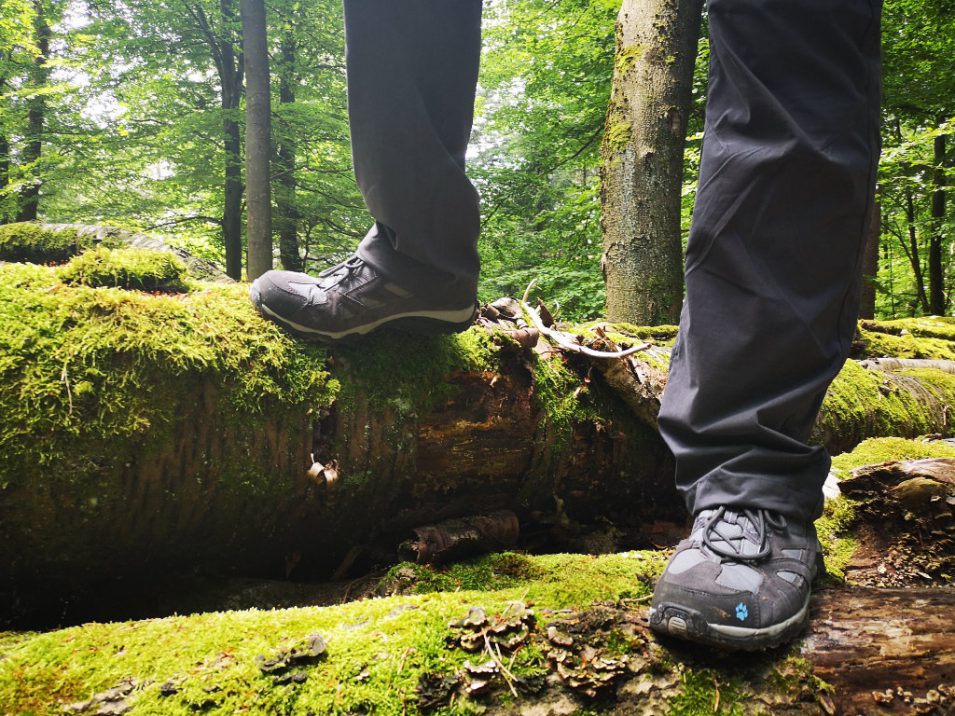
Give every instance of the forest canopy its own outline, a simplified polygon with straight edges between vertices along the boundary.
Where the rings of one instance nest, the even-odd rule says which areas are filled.
[[[151,232],[194,253],[226,264],[227,245],[233,245],[230,274],[238,276],[246,206],[244,153],[248,71],[243,55],[243,28],[239,0],[0,0],[0,223],[27,220],[112,225]],[[621,0],[491,0],[485,3],[484,52],[468,172],[482,193],[482,300],[517,294],[533,279],[566,319],[582,320],[602,315],[605,303],[601,265],[601,156],[615,64],[615,23]],[[949,194],[955,169],[955,8],[951,0],[888,0],[883,21],[884,65],[883,153],[879,177],[878,266],[868,268],[876,288],[875,317],[947,314],[951,307],[953,214]],[[272,236],[277,266],[317,271],[347,256],[371,222],[352,177],[346,106],[341,0],[277,0],[268,3],[266,20],[271,77],[272,155]],[[686,127],[681,226],[683,241],[690,222],[702,135],[708,54],[704,11]]]

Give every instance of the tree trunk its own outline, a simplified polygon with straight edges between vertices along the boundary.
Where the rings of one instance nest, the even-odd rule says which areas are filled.
[[[683,157],[701,13],[701,0],[624,0],[616,27],[617,38],[613,87],[603,139],[601,200],[604,255],[602,263],[607,289],[608,319],[643,324],[678,323],[681,308],[683,279],[680,225]]]
[[[863,319],[873,319],[875,315],[875,308],[877,281],[879,266],[879,243],[881,228],[881,204],[877,201],[872,204],[872,214],[869,221],[869,229],[863,256],[862,267],[862,282],[859,317]]]
[[[930,309],[933,315],[946,315],[948,303],[945,288],[945,275],[943,261],[946,195],[946,135],[940,134],[934,138],[934,162],[932,204],[931,212],[932,222],[932,234],[930,240],[929,265]]]
[[[225,250],[227,275],[234,280],[242,280],[242,199],[243,192],[242,177],[241,130],[237,117],[243,86],[244,64],[242,56],[236,57],[232,36],[224,30],[213,49],[222,90],[221,105],[224,113],[223,122],[223,145],[225,157],[223,221],[223,241]],[[235,19],[234,0],[220,0],[220,14],[225,24],[233,23]]]
[[[247,83],[246,102],[246,143],[248,280],[254,280],[272,268],[271,187],[271,97],[265,4],[263,0],[241,0],[241,10]]]
[[[910,190],[905,190],[905,213],[908,231],[909,245],[906,251],[912,267],[915,280],[917,293],[916,298],[924,313],[931,313],[930,305],[926,294],[916,227],[916,215],[913,195]]]
[[[5,224],[9,222],[10,218],[6,210],[7,199],[5,195],[5,191],[9,185],[10,157],[10,146],[6,135],[0,133],[0,224]]]
[[[39,164],[42,154],[44,128],[46,116],[46,101],[42,91],[46,84],[49,73],[47,64],[49,56],[51,30],[47,19],[43,0],[32,0],[35,14],[34,27],[38,52],[30,76],[30,86],[35,93],[28,101],[27,130],[21,160],[24,169],[33,175],[20,191],[17,221],[35,221],[38,216],[39,196],[42,183]]]
[[[298,218],[296,202],[296,185],[295,166],[297,147],[294,125],[286,119],[277,142],[276,161],[278,185],[276,192],[276,222],[278,226],[281,262],[284,269],[292,271],[303,271],[303,265],[298,242]],[[291,107],[295,101],[296,61],[296,46],[293,29],[285,28],[281,44],[281,60],[278,71],[280,84],[279,91],[279,101],[283,108]]]

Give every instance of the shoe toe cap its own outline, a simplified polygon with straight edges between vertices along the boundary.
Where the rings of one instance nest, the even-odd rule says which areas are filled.
[[[254,281],[250,289],[250,295],[257,308],[267,307],[271,312],[287,316],[307,306],[324,303],[326,299],[325,293],[318,284],[318,280],[304,273],[275,270],[265,273]]]

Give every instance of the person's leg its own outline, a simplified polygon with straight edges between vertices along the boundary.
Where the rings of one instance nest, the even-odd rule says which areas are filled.
[[[366,334],[384,325],[430,333],[463,330],[474,316],[479,266],[477,243],[480,225],[478,195],[463,169],[471,129],[481,46],[481,0],[344,0],[350,128],[356,179],[375,224],[358,248],[356,256],[316,278],[289,272],[269,272],[254,283],[250,295],[262,314],[303,335],[325,341],[336,341]]]
[[[820,514],[829,458],[823,447],[808,445],[810,432],[828,385],[844,363],[853,334],[858,305],[860,262],[872,200],[879,147],[879,44],[880,0],[709,0],[711,72],[699,189],[686,258],[686,298],[659,419],[661,432],[676,457],[677,483],[692,514],[706,513],[693,532],[699,542],[713,510],[729,507],[730,534],[757,533],[766,509],[776,514],[771,520],[791,523],[804,541],[816,542],[809,522]],[[697,553],[666,573],[661,590],[702,569],[714,583],[720,573],[712,567],[700,567]],[[805,570],[791,564],[786,577],[809,596]],[[712,593],[730,594],[741,587],[724,576]],[[728,610],[729,623],[744,622]],[[747,571],[753,585],[765,584]],[[677,618],[677,632],[687,629]]]
[[[377,223],[359,248],[359,255],[377,268],[417,284],[422,278],[433,284],[436,278],[453,279],[475,294],[479,268],[477,250],[479,227],[478,194],[464,173],[464,161],[471,129],[480,55],[481,0],[345,0],[350,129],[356,176],[366,203]]]

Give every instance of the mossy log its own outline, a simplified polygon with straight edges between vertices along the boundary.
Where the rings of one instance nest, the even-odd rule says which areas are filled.
[[[955,704],[955,592],[951,588],[895,590],[856,587],[821,589],[813,598],[813,620],[807,634],[790,647],[754,654],[725,655],[673,640],[659,641],[646,627],[646,600],[664,562],[657,553],[634,552],[605,556],[499,554],[441,571],[405,564],[392,574],[412,573],[412,582],[403,576],[403,593],[330,607],[222,612],[113,624],[90,624],[42,634],[0,634],[0,703],[5,713],[57,714],[69,713],[181,714],[204,713],[469,715],[590,714],[698,716],[702,714],[948,714]]]
[[[574,533],[577,525],[607,519],[636,543],[652,521],[683,519],[668,454],[646,413],[631,408],[584,357],[567,355],[542,343],[532,350],[504,323],[477,326],[459,336],[429,339],[385,334],[361,345],[332,352],[294,340],[253,312],[244,287],[186,282],[186,293],[151,293],[63,283],[65,268],[10,263],[0,266],[0,581],[3,614],[15,613],[40,595],[65,595],[113,578],[204,568],[279,576],[332,573],[360,550],[368,561],[393,550],[416,527],[455,517],[509,508],[521,518],[523,543]],[[829,393],[817,436],[835,452],[873,434],[947,433],[947,408],[955,377],[931,369],[887,375],[850,363]],[[672,330],[622,327],[596,336],[600,341],[672,336]],[[659,374],[666,366],[662,353],[650,351],[643,364]],[[583,338],[594,339],[593,327],[580,328]]]

